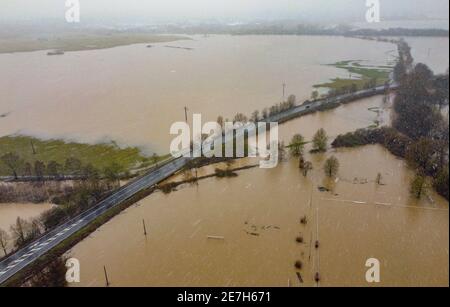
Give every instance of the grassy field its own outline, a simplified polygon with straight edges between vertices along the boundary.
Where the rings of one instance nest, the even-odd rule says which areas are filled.
[[[377,79],[377,85],[382,85],[389,80],[389,75],[393,68],[394,67],[388,66],[365,66],[361,65],[360,61],[348,60],[350,61],[343,61],[328,65],[334,67],[347,70],[351,74],[357,75],[360,79],[342,78],[336,78],[331,80],[331,82],[320,84],[313,86],[316,88],[327,88],[337,90],[341,89],[345,87],[349,87],[355,84],[358,89],[362,89],[366,83],[372,79]]]
[[[119,164],[125,169],[129,169],[135,167],[139,167],[150,164],[150,158],[144,156],[138,148],[120,148],[114,143],[93,145],[77,143],[69,143],[59,140],[41,140],[26,136],[6,136],[0,138],[0,156],[10,152],[17,153],[23,161],[33,163],[37,160],[47,163],[54,160],[62,165],[64,165],[66,159],[71,157],[79,159],[84,165],[91,164],[100,170],[114,162]],[[10,172],[4,163],[0,160],[0,176],[10,175]],[[33,153],[33,146],[36,153]]]
[[[60,36],[35,38],[18,38],[0,39],[0,53],[28,52],[42,50],[59,50],[67,52],[72,51],[90,50],[97,49],[103,49],[127,45],[142,43],[148,44],[155,43],[171,42],[179,40],[185,40],[189,39],[188,37],[169,35],[159,35],[140,33],[118,33],[114,32],[110,34],[98,34],[94,33],[86,34],[61,34]]]

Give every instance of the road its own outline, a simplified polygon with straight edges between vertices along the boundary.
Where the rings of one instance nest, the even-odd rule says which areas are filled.
[[[0,262],[0,285],[4,283],[16,274],[31,264],[68,238],[91,223],[97,218],[109,210],[119,205],[139,192],[151,187],[172,175],[183,168],[191,159],[183,157],[175,159],[160,167],[151,171],[147,174],[120,188],[113,194],[85,212],[67,222],[46,234],[42,237],[11,255]],[[352,101],[371,96],[383,94],[385,91],[384,85],[373,89],[364,90],[351,94],[342,95],[337,97],[310,102],[275,115],[265,120],[268,122],[277,122],[281,123],[299,116],[318,110],[328,104],[342,103],[348,101]],[[236,135],[240,134],[237,130]]]
[[[179,158],[168,163],[148,174],[119,189],[113,194],[85,212],[74,218],[70,221],[49,232],[39,239],[28,246],[16,252],[0,262],[0,284],[2,284],[20,271],[28,266],[62,242],[89,224],[104,213],[113,208],[119,205],[137,193],[151,187],[172,175],[183,167],[190,160],[187,158]]]

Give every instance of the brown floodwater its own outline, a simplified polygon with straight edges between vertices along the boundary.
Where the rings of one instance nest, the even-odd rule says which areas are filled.
[[[13,203],[9,204],[0,204],[0,228],[5,230],[9,229],[9,226],[13,224],[18,217],[26,219],[32,218],[36,217],[53,206],[52,204],[18,204]]]
[[[428,196],[419,201],[411,199],[408,192],[408,184],[414,174],[403,161],[396,158],[380,146],[375,145],[354,149],[331,150],[326,154],[307,156],[315,167],[306,179],[298,169],[298,161],[293,158],[270,170],[256,168],[239,172],[239,177],[224,179],[212,178],[203,180],[197,185],[185,185],[168,195],[158,192],[146,198],[123,212],[74,247],[68,254],[81,261],[81,286],[101,286],[105,284],[102,266],[106,266],[112,286],[288,286],[315,286],[314,275],[320,272],[322,286],[365,286],[366,259],[377,258],[381,264],[381,286],[448,285],[449,214],[447,202],[430,190]],[[287,143],[294,133],[301,133],[309,140],[318,128],[323,127],[332,135],[368,126],[376,120],[389,124],[390,106],[383,104],[381,97],[374,97],[329,111],[306,116],[280,126],[280,137]],[[341,165],[337,181],[326,180],[322,168],[326,157],[333,154],[338,158]],[[304,282],[300,285],[294,265],[299,260],[304,264],[300,272]],[[213,172],[215,166],[208,166],[199,171],[200,175]],[[382,185],[376,185],[375,180],[378,173],[382,174]],[[144,237],[142,219],[146,224],[148,235]],[[332,192],[319,192],[321,186],[328,187]],[[225,240],[207,239],[208,236],[220,236]],[[235,166],[256,162],[241,160]],[[308,220],[305,226],[299,222],[305,215]],[[304,243],[296,243],[296,237],[302,237]],[[372,108],[379,108],[379,113],[372,112]],[[316,239],[321,247],[315,249]]]
[[[414,173],[403,163],[378,145],[357,149],[345,149],[309,157],[315,168],[306,179],[300,173],[294,158],[272,170],[252,169],[240,172],[237,178],[204,180],[197,186],[186,185],[170,195],[155,193],[126,210],[76,246],[69,254],[81,260],[81,285],[104,286],[103,265],[107,267],[113,285],[184,286],[286,286],[299,286],[294,263],[299,260],[304,264],[301,273],[305,286],[314,286],[314,273],[320,272],[322,285],[365,285],[365,260],[374,257],[380,260],[382,285],[448,285],[448,203],[433,192],[419,202],[410,199],[407,186]],[[347,60],[364,60],[370,65],[385,64],[391,61],[396,47],[391,44],[337,37],[251,36],[195,36],[190,40],[166,44],[124,46],[110,49],[67,53],[60,57],[47,57],[45,51],[0,55],[0,91],[2,95],[0,114],[9,114],[0,120],[0,136],[17,132],[47,138],[59,137],[86,142],[114,139],[122,145],[138,145],[150,152],[166,153],[170,142],[169,127],[175,121],[184,120],[184,106],[210,120],[220,115],[231,118],[236,112],[247,113],[272,105],[281,99],[283,82],[287,83],[287,92],[303,100],[310,96],[314,85],[336,77],[348,77],[346,72],[324,64]],[[329,111],[305,116],[280,126],[280,136],[287,144],[294,133],[302,133],[309,141],[317,129],[324,127],[331,137],[378,123],[385,125],[390,123],[390,106],[382,103],[381,97],[374,97]],[[448,64],[448,40],[419,38],[412,41],[414,55],[438,72],[444,72]],[[19,215],[26,218],[38,215],[46,205],[0,205],[0,227],[6,228]],[[339,157],[341,165],[337,183],[324,180],[322,164],[330,153]],[[373,182],[378,173],[382,174],[384,185],[378,186]],[[214,172],[214,165],[199,170],[200,175]],[[142,219],[145,219],[149,234],[143,237]],[[319,192],[318,186],[329,186],[333,192]],[[167,48],[163,45],[190,47],[194,50]],[[207,239],[209,235],[225,237],[224,241]],[[319,251],[312,246],[317,239],[321,242]],[[307,216],[307,225],[299,224],[302,216]],[[235,166],[256,162],[240,160]],[[295,242],[300,235],[304,244]]]
[[[231,119],[238,111],[248,115],[256,109],[260,110],[282,100],[282,84],[286,82],[286,94],[295,94],[301,102],[310,97],[314,85],[326,82],[335,77],[349,77],[347,72],[329,65],[344,60],[364,60],[371,65],[383,65],[392,60],[396,48],[393,44],[338,37],[274,36],[195,36],[190,40],[159,44],[150,49],[142,44],[107,49],[67,53],[59,57],[46,57],[46,51],[0,55],[0,90],[2,97],[0,104],[0,114],[9,113],[8,117],[0,118],[0,136],[15,133],[22,133],[47,138],[58,137],[86,142],[94,142],[112,139],[123,145],[140,145],[149,152],[168,153],[172,137],[168,132],[172,122],[184,121],[184,106],[189,107],[189,114],[201,112],[204,120],[216,120],[218,114]],[[192,50],[167,48],[166,45],[194,48]]]
[[[13,203],[7,203],[9,204],[0,203],[0,228],[8,232],[10,231],[10,226],[14,224],[18,216],[27,220],[37,217],[44,212],[52,208],[53,205],[48,203],[42,204],[35,204]]]
[[[412,49],[411,50],[412,55],[416,63],[424,63],[428,65],[435,73],[444,73],[448,70],[449,66],[449,38],[418,37],[409,37],[405,39]]]

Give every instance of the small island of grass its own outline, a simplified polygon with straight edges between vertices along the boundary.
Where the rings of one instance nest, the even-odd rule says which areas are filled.
[[[327,88],[332,91],[355,90],[360,90],[366,88],[384,84],[389,80],[389,76],[393,69],[391,66],[378,66],[362,65],[360,60],[345,60],[347,61],[342,61],[332,64],[328,64],[328,66],[332,66],[341,69],[347,70],[349,74],[354,76],[347,78],[334,78],[329,82],[315,85],[314,88]]]

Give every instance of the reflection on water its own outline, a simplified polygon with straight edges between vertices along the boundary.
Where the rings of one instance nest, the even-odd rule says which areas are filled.
[[[307,157],[314,165],[314,170],[305,179],[298,168],[298,160],[291,159],[274,169],[267,170],[256,168],[240,172],[238,178],[224,179],[212,178],[201,181],[199,185],[186,185],[171,194],[155,193],[126,210],[76,246],[69,254],[81,261],[81,285],[104,286],[103,265],[107,266],[109,276],[113,286],[145,285],[150,286],[287,286],[315,286],[314,275],[320,271],[321,285],[365,285],[365,260],[374,257],[380,260],[382,285],[448,285],[448,203],[430,190],[428,198],[418,201],[411,200],[408,193],[408,183],[413,174],[402,161],[394,157],[380,146],[367,146],[359,149],[345,149]],[[379,116],[366,108],[384,105],[379,97],[323,113],[305,116],[280,127],[280,135],[287,143],[294,132],[301,132],[308,138],[320,127],[324,126],[331,135],[368,126]],[[324,180],[322,167],[326,157],[333,154],[339,159],[341,166],[337,181]],[[304,265],[300,272],[304,283],[299,283],[294,265],[299,259]],[[143,236],[142,219],[146,221],[148,236]],[[378,173],[382,174],[382,185],[374,184]],[[320,185],[330,188],[332,192],[319,192]],[[222,236],[226,240],[210,240],[207,236]],[[200,171],[212,172],[214,167],[210,166]],[[299,222],[305,215],[307,220],[306,226]],[[302,237],[303,243],[296,243],[296,237]],[[315,249],[315,240],[320,242],[319,249]]]

